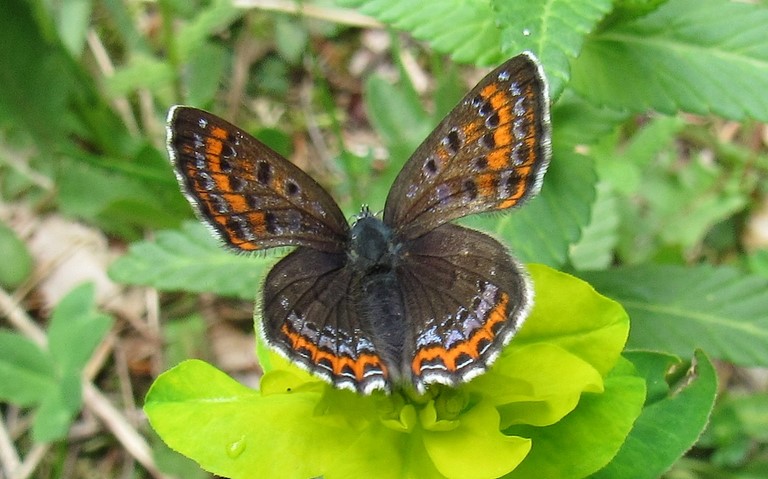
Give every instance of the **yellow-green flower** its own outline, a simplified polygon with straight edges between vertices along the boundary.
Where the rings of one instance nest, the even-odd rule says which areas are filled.
[[[362,478],[435,478],[488,479],[500,477],[584,477],[607,464],[620,447],[641,410],[645,395],[645,384],[628,361],[620,357],[629,330],[628,316],[618,304],[596,293],[587,283],[543,266],[530,266],[536,292],[536,305],[522,329],[487,373],[458,388],[432,387],[425,396],[414,397],[401,393],[364,396],[336,389],[271,354],[260,354],[265,371],[259,392],[245,387],[201,361],[187,361],[159,377],[148,395],[145,409],[153,426],[168,445],[198,462],[203,468],[221,476],[236,478],[274,477],[303,479],[321,476],[327,479]]]

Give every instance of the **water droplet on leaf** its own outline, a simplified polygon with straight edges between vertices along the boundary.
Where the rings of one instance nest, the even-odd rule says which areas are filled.
[[[226,449],[227,455],[233,459],[239,457],[244,451],[246,447],[246,441],[244,436],[238,440],[229,444]]]

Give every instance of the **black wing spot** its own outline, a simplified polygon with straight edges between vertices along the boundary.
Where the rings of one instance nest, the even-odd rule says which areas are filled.
[[[276,234],[278,227],[277,223],[277,219],[274,213],[270,212],[266,212],[264,218],[266,231],[270,234]]]
[[[466,179],[463,183],[463,189],[466,194],[467,198],[471,201],[476,199],[478,195],[478,188],[474,180],[470,179]]]
[[[430,158],[425,162],[424,166],[429,175],[434,175],[437,171],[437,165],[434,159]]]
[[[489,102],[483,102],[480,106],[478,110],[479,114],[484,117],[488,116],[493,110],[493,109]]]
[[[462,145],[462,141],[458,131],[456,129],[452,129],[445,138],[444,144],[448,150],[449,154],[453,155],[457,154],[460,149]]]
[[[496,142],[493,133],[487,133],[481,137],[481,144],[486,148],[490,150],[491,149],[495,148],[496,144]]]
[[[494,112],[494,113],[487,117],[485,121],[485,123],[488,128],[494,129],[498,127],[500,121],[499,117],[498,112]]]
[[[300,189],[298,185],[298,184],[291,180],[287,180],[285,187],[286,194],[289,196],[294,196],[299,193]]]
[[[257,165],[256,178],[259,183],[263,185],[268,185],[272,178],[272,169],[270,164],[265,161],[260,161]]]
[[[246,188],[247,184],[245,180],[237,176],[230,176],[228,178],[231,191],[237,193],[242,193]]]

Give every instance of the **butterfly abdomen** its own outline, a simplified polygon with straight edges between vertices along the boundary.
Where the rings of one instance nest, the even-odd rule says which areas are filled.
[[[348,265],[359,279],[354,290],[354,303],[364,328],[370,328],[371,336],[378,339],[377,346],[392,376],[397,375],[405,341],[405,309],[395,270],[399,261],[399,245],[395,242],[391,229],[380,220],[364,211],[363,216],[352,226],[348,260]],[[395,382],[399,378],[391,377]]]

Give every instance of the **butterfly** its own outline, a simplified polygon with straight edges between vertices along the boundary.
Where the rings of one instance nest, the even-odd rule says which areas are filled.
[[[551,156],[548,87],[540,64],[534,55],[526,52],[510,59],[485,76],[438,125],[404,165],[389,192],[381,218],[364,206],[351,225],[329,193],[306,173],[243,130],[210,113],[186,106],[175,106],[168,113],[167,147],[180,187],[203,223],[229,248],[243,253],[281,246],[296,247],[273,267],[265,279],[261,300],[261,333],[268,344],[285,357],[336,387],[365,394],[410,387],[423,394],[431,383],[456,386],[485,372],[522,324],[532,306],[533,290],[524,267],[499,242],[485,234],[450,222],[470,214],[504,210],[518,206],[538,193]]]

